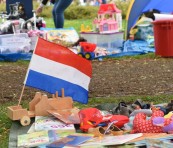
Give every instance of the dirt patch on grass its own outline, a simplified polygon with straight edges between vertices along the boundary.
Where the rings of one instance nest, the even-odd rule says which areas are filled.
[[[155,59],[143,58],[138,59],[130,58],[125,59],[117,60],[112,59],[108,59],[101,61],[92,61],[93,69],[93,74],[89,88],[89,98],[98,97],[105,97],[103,98],[112,97],[133,95],[152,95],[169,94],[173,94],[173,58],[159,58]],[[21,63],[17,62],[15,63],[0,63],[0,103],[7,102],[19,99],[21,92],[27,69],[29,63]],[[25,89],[23,99],[32,99],[34,95],[37,90],[32,88],[26,87]]]

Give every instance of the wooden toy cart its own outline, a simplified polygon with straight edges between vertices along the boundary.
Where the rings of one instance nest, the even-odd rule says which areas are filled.
[[[14,121],[16,120],[20,120],[21,125],[26,126],[30,124],[31,122],[31,118],[37,116],[47,116],[50,114],[46,111],[49,110],[57,110],[68,109],[72,109],[73,107],[73,101],[71,97],[64,97],[64,89],[62,89],[62,96],[60,97],[58,97],[58,92],[56,92],[56,94],[51,97],[53,98],[48,98],[47,95],[43,95],[39,92],[36,92],[35,97],[29,103],[29,110],[22,108],[21,104],[20,106],[20,102],[19,100],[19,104],[15,106],[11,106],[7,107],[7,114],[10,119]]]

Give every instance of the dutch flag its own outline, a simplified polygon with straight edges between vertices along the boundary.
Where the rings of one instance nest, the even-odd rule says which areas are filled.
[[[88,103],[88,93],[89,85],[92,73],[92,67],[91,62],[75,54],[67,48],[63,46],[49,42],[43,39],[39,38],[38,37],[38,41],[30,62],[24,83],[27,86],[33,87],[38,89],[43,90],[52,94],[56,94],[55,93],[57,90],[61,96],[61,89],[64,88],[65,92],[65,96],[70,96],[73,100],[84,104]]]

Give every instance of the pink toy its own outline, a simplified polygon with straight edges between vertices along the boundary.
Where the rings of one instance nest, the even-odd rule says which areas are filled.
[[[40,36],[44,36],[42,35],[46,32],[39,30],[31,30],[29,32],[28,30],[28,35],[29,37]]]
[[[101,4],[98,12],[98,18],[97,18],[93,21],[93,25],[94,23],[97,29],[98,29],[100,33],[109,33],[118,32],[120,28],[121,30],[122,28],[122,23],[121,10],[118,9],[115,4]]]

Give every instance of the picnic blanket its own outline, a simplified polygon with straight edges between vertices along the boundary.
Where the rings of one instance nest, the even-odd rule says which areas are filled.
[[[140,55],[152,52],[155,52],[155,48],[152,46],[150,45],[154,43],[150,40],[128,40],[124,42],[123,47],[119,53],[113,54],[108,55],[100,57],[98,58],[102,58],[111,57],[109,58],[113,57],[112,58],[116,57],[129,56]]]
[[[27,132],[34,121],[32,118],[31,123],[29,126],[22,126],[19,121],[13,121],[12,124],[10,131],[9,138],[9,143],[8,148],[17,148],[17,139],[18,135],[21,135],[27,133]]]

